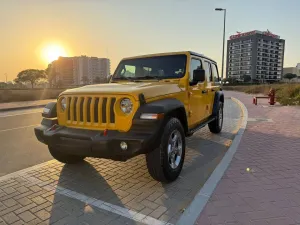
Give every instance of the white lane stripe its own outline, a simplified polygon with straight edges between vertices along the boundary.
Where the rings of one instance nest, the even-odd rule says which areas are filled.
[[[129,209],[112,204],[98,199],[93,198],[77,192],[55,185],[50,185],[38,179],[27,174],[23,174],[22,176],[16,174],[16,175],[25,179],[31,183],[35,184],[48,191],[54,191],[59,194],[71,198],[76,199],[82,202],[106,211],[117,214],[135,221],[146,224],[147,225],[173,225],[173,224],[153,218],[153,217],[142,214]]]
[[[32,125],[26,126],[14,128],[2,130],[0,130],[0,134],[2,132],[10,131],[14,130],[27,128],[35,126],[39,126],[41,124],[36,124]]]
[[[39,113],[43,112],[43,110],[38,110],[40,111],[33,111],[25,113],[14,114],[4,115],[0,115],[0,118],[7,117],[17,116],[22,115],[32,114]]]

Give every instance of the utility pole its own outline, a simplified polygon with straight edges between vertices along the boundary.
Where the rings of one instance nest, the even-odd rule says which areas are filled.
[[[223,11],[224,13],[224,18],[223,33],[223,45],[222,60],[222,71],[221,78],[222,76],[222,81],[223,83],[224,75],[224,60],[225,44],[225,38],[226,22],[226,9],[220,8],[216,8],[215,11]]]

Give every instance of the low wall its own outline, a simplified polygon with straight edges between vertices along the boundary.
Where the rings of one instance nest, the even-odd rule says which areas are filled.
[[[64,91],[66,89],[18,89],[20,90],[12,89],[0,89],[0,103],[8,102],[27,101],[39,100],[48,99],[56,99],[60,93]]]

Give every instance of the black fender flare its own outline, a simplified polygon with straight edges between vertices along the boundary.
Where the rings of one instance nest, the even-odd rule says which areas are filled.
[[[166,99],[158,100],[148,103],[146,103],[142,104],[136,112],[133,119],[136,120],[140,120],[140,117],[142,113],[151,113],[164,114],[164,118],[168,118],[170,116],[179,117],[179,121],[180,120],[185,131],[186,132],[188,131],[188,127],[187,116],[185,108],[183,103],[177,99],[173,98],[168,98]]]
[[[221,91],[217,91],[215,94],[214,102],[213,107],[212,116],[216,116],[217,114],[218,107],[219,103],[220,102],[224,103],[224,93]]]
[[[42,117],[47,118],[56,118],[57,116],[57,103],[55,102],[51,102],[47,104],[44,108],[42,113]]]

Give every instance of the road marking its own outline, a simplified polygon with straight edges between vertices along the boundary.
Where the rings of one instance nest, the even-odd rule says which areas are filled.
[[[0,118],[7,117],[17,116],[22,115],[33,114],[37,113],[41,113],[43,111],[41,110],[37,111],[35,111],[24,113],[14,114],[4,115],[0,115]]]
[[[40,125],[41,124],[36,124],[32,125],[26,126],[14,128],[2,130],[0,130],[0,134],[2,132],[10,131],[14,130],[27,128]]]
[[[159,220],[154,218],[134,211],[129,209],[112,204],[108,202],[103,201],[99,199],[93,198],[83,194],[64,188],[55,184],[51,185],[47,182],[42,181],[28,174],[29,172],[49,165],[58,162],[55,160],[50,160],[50,161],[27,168],[7,175],[0,177],[0,182],[18,177],[26,180],[33,184],[37,185],[44,189],[48,191],[55,191],[55,194],[59,194],[71,198],[78,200],[88,205],[93,206],[98,208],[112,213],[117,214],[135,221],[142,223],[146,225],[174,225],[161,220]]]

